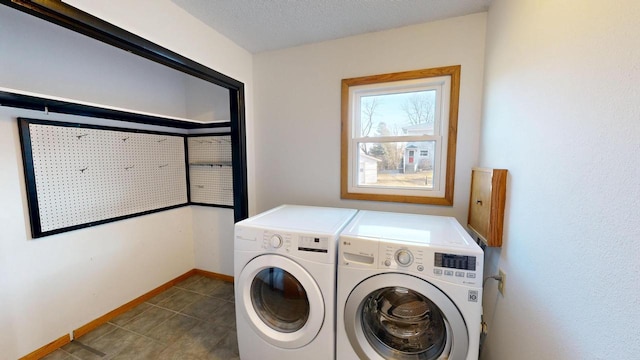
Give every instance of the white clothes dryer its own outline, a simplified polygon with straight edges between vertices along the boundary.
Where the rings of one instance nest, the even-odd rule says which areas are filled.
[[[481,328],[483,259],[483,252],[462,227],[455,218],[434,216],[364,211],[360,211],[343,231],[339,239],[337,305],[337,360],[371,359],[424,360],[477,360]]]
[[[284,205],[239,222],[235,226],[234,253],[234,273],[237,333],[240,358],[244,360],[322,360],[335,359],[335,305],[337,241],[339,233],[358,210],[306,206]]]

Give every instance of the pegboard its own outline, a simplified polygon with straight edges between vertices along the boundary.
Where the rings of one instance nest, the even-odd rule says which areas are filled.
[[[190,200],[192,203],[216,205],[231,207],[234,205],[233,194],[232,156],[231,139],[229,134],[222,135],[196,136],[187,137],[188,151],[190,193]]]
[[[188,204],[185,157],[185,137],[181,135],[27,119],[20,119],[20,125],[33,237],[39,237]]]

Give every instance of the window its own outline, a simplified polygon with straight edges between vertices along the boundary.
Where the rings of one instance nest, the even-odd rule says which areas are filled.
[[[342,138],[341,161],[341,197],[348,199],[403,202],[444,205],[453,205],[453,196],[460,70],[460,65],[347,79],[342,79]]]

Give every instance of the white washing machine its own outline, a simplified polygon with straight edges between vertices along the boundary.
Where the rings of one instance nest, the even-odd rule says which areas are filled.
[[[455,218],[434,216],[364,211],[360,211],[340,235],[338,259],[337,316],[337,360],[367,359],[428,360],[478,360],[482,305],[483,252],[462,227]]]
[[[335,305],[337,241],[339,233],[356,214],[358,210],[305,206],[284,205],[239,222],[235,226],[234,253],[234,272],[237,332],[240,358],[244,360],[308,360],[335,359]]]

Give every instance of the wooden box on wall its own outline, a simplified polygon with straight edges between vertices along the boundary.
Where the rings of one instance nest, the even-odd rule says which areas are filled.
[[[478,239],[492,247],[500,247],[502,243],[506,191],[507,169],[472,168],[471,189],[468,220],[468,228],[475,233]]]

